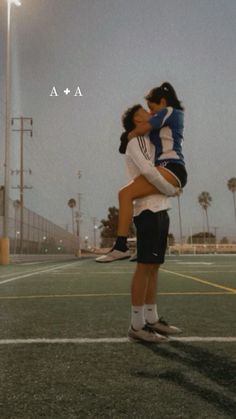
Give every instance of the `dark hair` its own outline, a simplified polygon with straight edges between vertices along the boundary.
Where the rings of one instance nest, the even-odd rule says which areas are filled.
[[[124,129],[128,132],[132,131],[135,127],[135,125],[133,121],[134,115],[142,106],[139,104],[137,104],[132,107],[127,109],[122,116],[122,122]]]
[[[184,108],[179,100],[175,91],[172,85],[168,82],[164,82],[160,87],[153,88],[145,97],[146,100],[159,104],[162,98],[165,98],[168,106],[172,106],[172,107],[177,109],[184,110]]]

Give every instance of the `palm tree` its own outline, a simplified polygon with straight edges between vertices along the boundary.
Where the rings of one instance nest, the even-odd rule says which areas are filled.
[[[73,198],[69,200],[68,203],[69,208],[71,208],[72,212],[72,227],[73,235],[75,235],[74,217],[74,209],[76,205],[76,203],[75,198],[74,200]]]
[[[101,237],[102,241],[101,243],[101,247],[107,247],[112,246],[116,238],[117,234],[118,224],[119,210],[114,206],[108,208],[108,214],[107,219],[103,219],[101,220],[101,224],[98,229],[101,229]],[[129,231],[129,237],[134,237],[135,233],[133,225],[131,225]]]
[[[236,178],[232,178],[230,179],[229,179],[227,183],[228,189],[232,192],[233,196],[234,208],[235,220],[236,222],[236,202],[235,198],[236,186]]]
[[[204,210],[206,215],[207,226],[208,238],[209,236],[210,231],[209,225],[208,212],[208,208],[211,204],[212,200],[211,194],[210,196],[209,192],[203,191],[198,197],[198,201],[200,205],[203,209]]]
[[[112,246],[115,239],[117,235],[118,221],[119,210],[115,207],[114,206],[108,208],[108,214],[107,219],[103,219],[101,220],[101,224],[99,227],[101,230],[101,236],[102,240],[101,247],[107,247]]]

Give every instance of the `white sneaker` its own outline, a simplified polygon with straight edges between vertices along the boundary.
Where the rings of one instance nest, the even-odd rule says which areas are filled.
[[[136,253],[132,255],[129,260],[131,262],[136,262],[137,260],[137,253]]]
[[[130,251],[128,250],[124,252],[114,249],[110,251],[110,252],[95,259],[95,261],[101,263],[105,263],[112,262],[118,260],[126,259],[130,257]]]
[[[182,332],[182,330],[177,327],[170,325],[161,317],[155,324],[147,323],[147,326],[152,329],[156,332],[161,333],[163,333],[167,335],[174,335],[181,334]]]
[[[153,343],[160,343],[167,342],[168,338],[155,332],[152,328],[149,328],[146,324],[142,329],[138,330],[134,330],[131,325],[128,331],[128,337],[130,341],[143,341]]]

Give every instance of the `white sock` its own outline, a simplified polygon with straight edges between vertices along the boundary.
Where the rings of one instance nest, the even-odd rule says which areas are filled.
[[[147,322],[152,324],[157,322],[159,318],[158,315],[157,309],[157,305],[155,304],[146,304],[144,307],[144,311],[145,319]]]
[[[145,324],[144,311],[144,306],[132,306],[131,309],[131,323],[132,327],[136,330],[139,330],[143,328]]]

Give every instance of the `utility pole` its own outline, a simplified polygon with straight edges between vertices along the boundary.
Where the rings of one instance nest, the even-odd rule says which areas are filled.
[[[10,174],[11,140],[10,124],[11,118],[11,51],[11,8],[12,4],[19,6],[21,5],[20,0],[7,0],[7,26],[5,56],[5,61],[6,65],[5,70],[5,147],[4,170],[4,201],[3,236],[0,240],[1,251],[0,256],[0,264],[5,265],[9,265],[10,255],[9,225],[10,182]]]
[[[20,202],[19,200],[15,200],[13,203],[13,205],[15,212],[15,219],[14,234],[15,238],[14,236],[14,254],[16,253],[17,243],[17,235],[18,237],[17,230],[17,214],[18,210],[20,207]]]
[[[180,241],[181,247],[183,243],[183,239],[182,224],[181,209],[180,202],[180,197],[179,194],[177,198],[178,200],[178,205],[179,221],[180,237]]]
[[[78,255],[80,258],[81,254],[81,246],[80,233],[80,229],[81,215],[81,207],[82,193],[78,193],[78,210],[76,214],[77,230],[78,249]],[[80,170],[78,170],[77,174],[79,180],[82,176],[82,171]]]
[[[78,193],[78,211],[76,213],[77,232],[78,248],[78,256],[81,256],[81,248],[80,233],[80,229],[81,215],[81,204],[82,194],[80,193]]]
[[[215,244],[217,244],[217,229],[218,231],[219,227],[215,226],[213,227],[212,227],[214,231],[215,239]]]
[[[33,125],[33,119],[29,117],[18,117],[16,118],[12,118],[12,119],[11,123],[13,127],[15,121],[20,121],[20,129],[14,129],[11,131],[16,132],[20,132],[20,170],[12,171],[12,174],[17,173],[15,174],[20,174],[20,185],[17,186],[16,189],[20,189],[20,253],[24,252],[23,251],[23,246],[24,226],[24,189],[31,189],[33,188],[26,185],[24,185],[24,172],[29,172],[30,175],[32,173],[31,169],[28,170],[24,170],[24,134],[25,132],[29,132],[32,139],[33,133],[32,127]],[[31,123],[30,124],[31,128],[25,128],[25,122]]]
[[[97,246],[96,239],[97,228],[98,229],[97,223],[97,219],[96,217],[92,217],[93,225],[93,232],[94,244],[93,242],[94,250]]]

